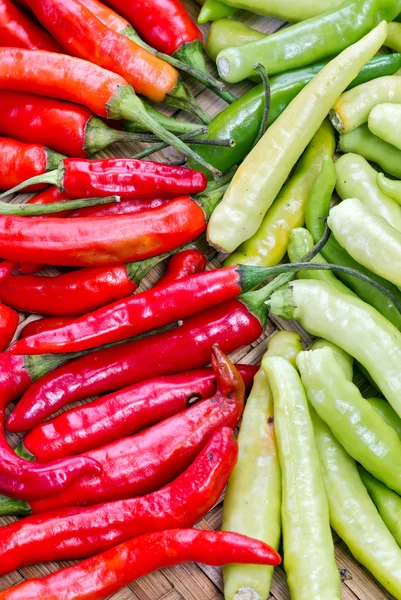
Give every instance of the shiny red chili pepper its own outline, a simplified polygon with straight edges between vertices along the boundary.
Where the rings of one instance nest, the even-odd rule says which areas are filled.
[[[198,249],[189,249],[177,253],[169,259],[168,265],[165,273],[153,287],[153,289],[157,287],[164,286],[194,274],[203,272],[205,270],[207,261],[204,255]]]
[[[0,304],[0,352],[2,352],[8,347],[10,343],[13,338],[19,323],[19,317],[16,311],[1,303]]]
[[[19,339],[22,339],[29,336],[35,335],[39,333],[64,326],[73,322],[76,317],[48,317],[31,321],[22,328],[20,332]]]
[[[212,306],[238,296],[263,282],[267,276],[266,268],[238,265],[196,274],[160,287],[153,288],[131,297],[123,299],[88,314],[61,328],[43,332],[16,342],[9,350],[12,354],[33,354],[64,353],[86,350],[121,341],[165,326],[198,313]]]
[[[238,450],[236,441],[230,428],[224,427],[217,430],[191,465],[171,483],[163,488],[145,496],[100,504],[89,507],[59,509],[26,518],[1,529],[0,548],[0,576],[29,564],[50,561],[85,558],[144,533],[166,529],[191,527],[210,510],[219,499],[237,459]],[[29,510],[27,503],[4,498],[0,500],[0,513],[5,514],[9,510],[26,514]]]
[[[4,137],[0,137],[0,190],[8,190],[13,187],[20,184],[27,179],[44,174],[56,168],[63,156],[39,144],[29,144]],[[33,191],[39,189],[44,186],[37,185],[33,185],[26,188],[25,191]]]
[[[62,219],[55,217],[44,219],[30,217],[28,230],[25,217],[14,217],[0,216],[0,256],[17,262],[25,260],[28,255],[33,263],[61,266],[111,266],[134,261],[142,260],[172,251],[191,242],[205,231],[209,214],[210,205],[206,206],[203,201],[208,195],[204,194],[196,199],[189,196],[183,196],[170,201],[157,208],[143,211],[135,215],[122,215],[94,218],[70,218]],[[224,193],[218,190],[208,196],[216,203]]]
[[[85,158],[98,152],[116,142],[125,142],[135,141],[137,136],[131,135],[127,132],[108,127],[102,120],[97,117],[86,107],[53,99],[27,93],[7,91],[3,90],[0,94],[0,134],[29,143],[41,144],[68,156]]]
[[[1,262],[0,263],[0,284],[3,284],[6,280],[12,273],[15,267],[14,263],[10,261],[3,261]]]
[[[0,593],[0,600],[46,600],[62,598],[66,600],[104,600],[134,580],[156,570],[190,561],[202,562],[211,565],[221,565],[236,563],[272,565],[277,566],[280,562],[280,557],[275,550],[263,542],[237,533],[229,532],[205,531],[193,529],[176,529],[148,534],[129,541],[76,565],[69,567],[40,579],[28,580]]]
[[[89,505],[107,501],[138,496],[155,490],[166,484],[185,470],[205,445],[215,431],[222,426],[235,428],[242,414],[245,389],[241,376],[226,356],[215,345],[212,352],[212,362],[217,382],[217,390],[213,397],[201,401],[180,413],[171,417],[132,437],[127,437],[85,453],[80,457],[93,458],[104,468],[102,474],[96,477],[85,477],[58,495],[29,502],[33,512],[41,512],[58,507],[78,505]]]
[[[11,275],[7,280],[0,284],[0,301],[19,311],[55,316],[77,316],[130,295],[135,291],[140,282],[164,256],[160,256],[148,260],[112,267],[96,267],[77,270],[53,277]]]
[[[44,50],[52,52],[64,52],[59,45],[47,32],[36,25],[9,0],[0,0],[0,45],[7,47],[19,47],[34,50]]]
[[[14,432],[27,431],[64,406],[76,400],[82,399],[116,390],[150,378],[199,368],[208,364],[213,344],[218,343],[224,352],[229,353],[253,342],[261,335],[265,324],[266,316],[258,313],[258,319],[244,303],[237,300],[230,300],[185,320],[182,326],[146,338],[125,343],[109,348],[98,350],[58,368],[44,376],[30,387],[9,417],[7,424],[9,430]],[[259,311],[265,311],[264,304]],[[20,357],[9,355],[16,359]]]
[[[141,382],[117,392],[108,395],[88,404],[71,409],[31,430],[24,438],[24,447],[41,462],[78,454],[135,433],[183,410],[196,401],[210,396],[216,392],[216,383],[212,369],[209,368],[156,378]],[[236,368],[242,377],[247,391],[251,388],[254,376],[259,367],[237,364]]]

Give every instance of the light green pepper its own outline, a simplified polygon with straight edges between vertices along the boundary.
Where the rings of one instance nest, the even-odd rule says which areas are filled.
[[[392,179],[386,178],[383,173],[377,173],[377,183],[380,190],[394,200],[399,204],[401,204],[401,181],[397,181]]]
[[[377,176],[377,171],[361,156],[353,153],[349,153],[340,157],[335,164],[337,175],[336,191],[343,200],[350,198],[356,198],[365,205],[368,209],[384,218],[397,230],[401,231],[401,207],[391,198],[381,191],[376,182]]]
[[[212,245],[226,252],[232,252],[243,242],[250,238],[259,228],[265,215],[287,178],[296,162],[320,126],[337,97],[349,84],[359,71],[372,57],[384,41],[388,25],[384,21],[361,40],[348,48],[328,64],[294,99],[286,109],[269,128],[238,169],[222,201],[215,210],[209,222],[207,233],[209,241]]]
[[[286,319],[297,319],[306,330],[313,335],[327,339],[341,347],[365,367],[383,394],[393,407],[397,414],[401,415],[401,332],[376,310],[358,298],[341,292],[333,286],[324,282],[309,280],[295,280],[273,293],[268,302],[272,313]]]
[[[219,0],[206,0],[203,5],[198,17],[198,23],[202,24],[206,23],[210,21],[215,21],[226,17],[233,16],[237,11],[237,9],[231,7],[224,3]]]
[[[240,46],[256,40],[265,38],[266,34],[249,27],[243,23],[232,19],[221,19],[212,23],[205,46],[205,50],[209,57],[215,62],[219,53],[227,47]],[[252,79],[260,80],[259,76],[254,73],[251,76]]]
[[[397,52],[401,51],[401,23],[389,23],[388,34],[385,43],[386,46],[396,51]]]
[[[369,114],[368,123],[369,129],[372,133],[385,141],[401,150],[401,105],[386,103],[376,105]]]
[[[368,398],[367,401],[385,421],[389,425],[396,431],[401,440],[401,420],[400,418],[388,402],[382,398]]]
[[[226,0],[228,5],[245,9],[256,14],[275,17],[281,19],[292,22],[297,22],[306,20],[319,15],[325,12],[336,8],[342,5],[344,0],[325,0],[323,7],[320,0],[234,0]]]
[[[306,393],[309,401],[320,417],[324,420],[338,440],[344,447],[348,453],[378,479],[397,492],[401,493],[401,441],[393,429],[381,418],[370,404],[363,398],[358,389],[346,376],[341,365],[337,362],[331,348],[325,348],[300,353],[297,358],[297,364]]]
[[[378,163],[385,171],[398,178],[401,178],[401,150],[374,135],[365,124],[350,132],[340,135],[339,144],[339,149],[343,152],[353,152],[361,155],[371,161]]]
[[[397,286],[401,286],[401,232],[394,228],[382,217],[374,213],[370,210],[356,198],[350,198],[334,206],[330,211],[328,221],[329,226],[339,244],[359,263]]]
[[[274,427],[273,398],[264,372],[261,368],[255,377],[253,386],[245,407],[238,438],[239,452],[238,461],[230,477],[224,501],[222,530],[233,531],[259,539],[278,549],[281,530],[281,472],[278,458]],[[224,595],[226,600],[240,600],[255,596],[259,600],[268,600],[273,567],[234,564],[223,567],[224,583]],[[297,333],[281,331],[270,339],[266,356],[275,354],[284,356],[294,364],[297,354],[304,349]]]
[[[328,498],[331,524],[333,528],[344,541],[358,562],[368,569],[373,575],[397,600],[401,600],[401,551],[393,537],[385,525],[360,478],[355,462],[346,452],[336,439],[328,427],[312,409],[311,411],[316,443],[320,459],[325,486]]]
[[[320,338],[311,345],[310,350],[316,350],[325,348],[329,348],[333,353],[336,361],[340,365],[344,372],[346,378],[352,383],[353,377],[353,371],[354,359],[340,347],[324,339]]]
[[[340,580],[334,557],[334,547],[330,529],[328,504],[314,438],[314,434],[305,393],[296,369],[284,358],[277,356],[268,356],[263,359],[262,366],[272,390],[273,395],[277,443],[282,474],[282,520],[285,570],[292,600],[341,600]]]

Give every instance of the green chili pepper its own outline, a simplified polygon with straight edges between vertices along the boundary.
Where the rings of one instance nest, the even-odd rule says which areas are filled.
[[[296,369],[284,358],[277,356],[268,356],[263,359],[262,366],[273,394],[276,436],[282,476],[282,517],[284,561],[288,584],[292,600],[340,600],[341,595],[339,574],[335,563],[333,542],[330,529],[328,505],[306,396]]]
[[[290,232],[293,228],[303,225],[305,218],[305,204],[314,181],[322,166],[322,162],[325,156],[334,156],[335,146],[334,130],[328,120],[325,120],[312,139],[300,160],[291,178],[283,187],[266,214],[258,231],[248,240],[241,245],[226,261],[225,265],[245,264],[257,266],[268,266],[278,264],[283,258],[287,250]]]
[[[310,348],[310,350],[316,350],[324,348],[329,348],[333,352],[336,362],[340,365],[344,372],[345,377],[352,383],[353,377],[353,371],[354,359],[340,347],[324,339],[320,338],[314,342]]]
[[[372,133],[385,141],[401,150],[401,105],[387,103],[383,103],[374,107],[369,115],[368,122],[369,129]]]
[[[390,225],[385,219],[371,211],[356,198],[350,198],[331,208],[329,213],[328,224],[339,244],[358,262],[373,272],[391,282],[397,286],[401,286],[401,272],[400,268],[401,258],[401,232]]]
[[[228,82],[233,83],[243,80],[252,74],[253,67],[256,62],[260,62],[271,75],[291,69],[298,68],[337,54],[355,43],[368,33],[383,20],[390,21],[394,18],[401,7],[401,0],[346,0],[341,6],[316,17],[281,30],[260,41],[252,42],[241,48],[227,48],[220,53],[217,58],[217,65],[220,76]]]
[[[344,541],[358,562],[365,566],[382,585],[399,600],[401,599],[401,551],[379,515],[367,491],[360,478],[355,462],[346,452],[336,439],[327,426],[312,409],[311,411],[316,443],[320,459],[325,486],[329,503],[330,521],[333,528]]]
[[[399,204],[401,204],[401,181],[396,181],[392,179],[386,178],[383,173],[377,173],[377,183],[380,190],[394,200]]]
[[[205,50],[209,57],[215,62],[219,53],[227,47],[240,46],[258,40],[266,38],[266,34],[249,27],[243,23],[232,19],[223,18],[214,22],[210,27],[208,38],[205,44]],[[250,78],[255,79],[255,74],[253,71]],[[259,79],[256,75],[257,81]]]
[[[324,4],[319,0],[234,0],[226,0],[227,4],[244,9],[256,14],[275,17],[281,19],[292,22],[303,21],[319,15],[327,11],[340,7],[344,0],[325,0]]]
[[[389,425],[396,431],[400,439],[401,437],[401,420],[400,418],[388,402],[382,398],[368,398],[367,401],[385,421]]]
[[[401,178],[401,150],[374,135],[365,124],[352,131],[340,135],[339,144],[339,149],[343,152],[353,152],[359,154],[368,160],[375,162],[381,166],[385,171],[396,177]]]
[[[254,537],[271,545],[277,549],[279,544],[281,525],[281,472],[278,458],[274,427],[273,398],[264,372],[261,368],[255,377],[253,386],[245,407],[238,437],[239,453],[238,461],[230,477],[224,501],[222,529]],[[265,566],[235,564],[223,567],[225,600],[241,600],[255,596],[261,600],[267,600],[274,568]],[[304,349],[297,333],[281,331],[270,339],[266,355],[277,355],[284,356],[294,364],[297,354]]]
[[[389,23],[387,38],[384,45],[397,52],[401,52],[401,23]]]
[[[202,24],[206,23],[210,21],[216,21],[226,17],[232,16],[237,13],[237,9],[231,7],[224,3],[219,0],[206,0],[199,14],[198,19],[198,23]]]
[[[382,217],[398,230],[401,231],[401,208],[396,202],[381,191],[376,182],[377,176],[377,171],[361,156],[353,153],[349,153],[340,157],[335,164],[337,175],[336,191],[342,199],[352,198],[356,198],[362,202],[368,209]]]
[[[301,353],[297,356],[297,364],[308,399],[313,407],[348,453],[378,479],[397,492],[401,493],[401,442],[395,431],[385,422],[362,396],[359,390],[346,376],[341,365],[337,362],[330,347]]]
[[[264,104],[264,92],[263,85],[259,84],[213,118],[203,139],[234,139],[236,143],[232,148],[217,148],[210,146],[197,146],[190,144],[202,157],[223,172],[227,171],[236,164],[242,161],[253,147],[262,119]],[[268,125],[272,124],[288,105],[291,101],[328,62],[322,62],[311,66],[275,76],[270,78],[271,102],[269,114]],[[350,85],[354,86],[376,77],[394,73],[401,65],[401,54],[388,54],[374,57],[368,64],[364,66]],[[192,168],[200,168],[198,164],[190,160]]]
[[[209,222],[207,233],[209,241],[212,245],[227,252],[232,252],[243,242],[250,238],[258,229],[268,209],[282,187],[296,162],[322,123],[334,101],[356,76],[363,65],[371,59],[383,42],[387,29],[387,24],[383,22],[356,44],[348,48],[326,66],[297,96],[268,130],[239,167],[222,201],[216,208]]]
[[[321,172],[317,177],[306,204],[305,218],[307,227],[316,243],[323,237],[325,229],[325,223],[323,219],[328,216],[336,177],[335,169],[332,163],[326,160]],[[401,315],[397,309],[381,291],[351,276],[339,272],[337,275],[342,282],[366,302],[370,304],[401,330]],[[389,289],[396,298],[401,300],[401,294],[397,287],[376,275],[356,262],[339,244],[332,234],[320,252],[329,263],[341,265],[358,270]]]
[[[401,416],[401,333],[383,315],[360,299],[341,292],[334,287],[324,282],[308,280],[295,280],[273,293],[268,302],[272,313],[287,319],[296,318],[309,333],[327,339],[341,347],[365,367],[378,387],[397,413]]]

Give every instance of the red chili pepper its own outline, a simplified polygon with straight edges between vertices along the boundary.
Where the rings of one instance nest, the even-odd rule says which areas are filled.
[[[78,58],[49,52],[28,50],[16,48],[0,48],[0,89],[32,93],[65,100],[86,106],[94,113],[102,117],[135,121],[144,127],[146,131],[151,131],[164,141],[178,149],[208,170],[216,177],[222,175],[219,171],[204,161],[181,140],[162,127],[147,111],[132,88],[124,78],[94,64]]]
[[[40,144],[48,146],[64,155],[85,158],[99,152],[115,142],[127,142],[138,141],[138,135],[109,127],[86,107],[53,99],[27,93],[7,91],[3,90],[0,94],[0,134],[26,142]]]
[[[194,113],[205,123],[211,122],[209,116],[201,109],[192,95],[179,78],[179,74],[176,69],[127,37],[117,33],[106,26],[78,0],[26,0],[27,4],[41,23],[69,53],[92,62],[121,76],[132,86],[136,92],[156,102],[165,102]]]
[[[139,340],[133,341],[105,349],[98,350],[71,362],[47,374],[29,388],[10,416],[7,423],[8,429],[13,432],[27,431],[64,406],[74,401],[109,392],[151,378],[199,368],[208,364],[213,344],[218,343],[224,352],[229,353],[253,342],[262,334],[266,318],[266,306],[262,306],[248,309],[245,304],[237,300],[230,300],[187,319],[180,327]],[[259,314],[257,318],[251,311]]]
[[[187,468],[217,429],[223,426],[235,428],[242,414],[245,390],[243,380],[236,369],[225,355],[215,346],[212,353],[212,361],[217,383],[217,390],[216,394],[132,437],[127,437],[85,453],[80,457],[93,458],[104,468],[100,476],[83,478],[73,486],[56,496],[30,502],[33,512],[41,512],[58,507],[78,505],[87,505],[136,496],[151,492],[170,482]]]
[[[28,323],[20,330],[19,340],[29,336],[35,335],[39,333],[64,326],[73,322],[76,317],[64,317],[51,317],[39,319],[32,321]]]
[[[12,273],[14,269],[15,265],[13,262],[9,261],[3,261],[1,262],[0,263],[0,285],[4,283]]]
[[[52,52],[63,52],[58,43],[45,31],[36,25],[9,0],[0,0],[0,45],[8,47],[19,47],[34,50],[44,50]]]
[[[29,275],[34,274],[46,267],[44,266],[46,265],[33,264],[35,263],[18,262],[17,264],[17,268],[20,273],[25,275]]]
[[[108,0],[108,4],[127,18],[129,22],[133,24],[143,39],[156,49],[168,55],[172,55],[202,71],[206,71],[205,61],[202,49],[202,34],[198,28],[191,19],[186,9],[179,0],[137,0],[133,2],[124,2],[124,0]]]
[[[0,137],[0,190],[8,190],[30,178],[44,174],[55,169],[64,156],[38,144],[29,144],[3,137]],[[39,189],[44,186],[37,185],[33,185],[26,188],[25,191],[33,191]]]
[[[76,316],[84,314],[101,306],[128,296],[133,293],[141,281],[158,262],[166,256],[159,256],[142,262],[130,263],[114,267],[98,267],[77,270],[53,277],[37,276],[18,276],[11,275],[4,283],[0,283],[0,300],[19,311],[55,316]]]
[[[177,529],[148,534],[134,539],[76,565],[69,567],[40,579],[29,580],[0,593],[0,600],[47,600],[63,598],[63,600],[104,600],[134,580],[156,570],[190,561],[195,561],[217,566],[234,563],[273,565],[280,565],[280,557],[275,550],[263,542],[237,533],[228,532],[205,531],[193,529]]]
[[[170,201],[157,208],[143,211],[135,215],[123,215],[95,218],[71,218],[61,219],[53,216],[46,219],[30,218],[28,230],[25,218],[12,216],[0,216],[0,256],[17,262],[25,260],[28,255],[31,261],[40,264],[68,266],[110,266],[149,258],[172,251],[193,241],[205,231],[212,206],[216,204],[223,194],[222,188],[209,194],[200,195],[197,199],[187,196],[183,196]]]
[[[19,323],[19,317],[16,311],[1,303],[0,304],[0,352],[3,352],[9,345],[14,336]]]
[[[216,392],[216,383],[212,369],[203,369],[148,380],[103,397],[89,404],[70,409],[52,420],[38,425],[24,437],[24,447],[41,462],[78,454],[135,433],[183,410],[196,401],[210,396]],[[254,376],[259,367],[237,364],[236,368],[242,377],[247,391],[251,388]]]
[[[8,351],[13,354],[32,354],[65,353],[86,350],[125,340],[165,326],[198,313],[212,306],[238,296],[263,282],[268,277],[266,268],[238,265],[196,274],[160,287],[153,288],[131,297],[123,299],[88,314],[61,328],[43,332],[16,342]]]
[[[163,286],[169,285],[174,282],[194,274],[203,272],[205,270],[207,261],[204,255],[199,250],[193,249],[189,249],[177,253],[169,259],[168,265],[165,273],[153,287],[153,289]]]
[[[88,557],[134,537],[157,530],[191,527],[210,510],[219,499],[237,459],[238,450],[236,441],[230,428],[224,427],[217,430],[191,465],[171,483],[159,490],[145,496],[96,505],[92,507],[66,508],[31,516],[1,529],[0,548],[0,576],[29,564],[58,560],[76,559]],[[0,514],[12,512],[26,515],[30,509],[27,503],[4,498],[0,502]]]

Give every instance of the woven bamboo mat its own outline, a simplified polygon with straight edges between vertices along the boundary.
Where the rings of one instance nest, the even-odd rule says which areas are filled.
[[[221,569],[193,563],[156,572],[138,580],[111,597],[112,600],[223,600],[223,585]],[[334,534],[337,565],[340,570],[342,581],[342,600],[391,600],[392,596],[382,590],[371,576],[353,559],[342,541]],[[268,325],[263,335],[254,344],[231,355],[234,361],[258,365],[267,347],[268,340],[279,328],[299,332],[306,347],[310,344],[312,338],[295,322],[289,322],[274,318]],[[45,576],[61,568],[68,566],[73,562],[59,562],[29,566],[0,578],[0,591],[25,579]],[[226,106],[224,102],[196,81],[187,81],[199,103],[212,117],[217,114]],[[244,13],[241,18],[245,23],[266,33],[270,33],[284,26],[284,22]],[[273,581],[270,600],[290,600],[284,570],[277,567]],[[222,520],[222,500],[195,526],[204,529],[220,529]],[[101,157],[120,156],[129,156],[140,150],[141,144],[119,144],[101,153]],[[195,245],[207,255],[209,270],[221,266],[222,258],[202,239]],[[141,285],[141,290],[150,287],[162,274],[164,266],[157,266]],[[155,156],[155,160],[177,159],[176,150],[169,149]],[[231,87],[233,93],[239,96],[249,89],[249,84],[244,82]],[[179,114],[179,119],[192,120],[189,115],[164,106],[162,111],[169,115]],[[191,0],[183,0],[195,20],[200,8]],[[20,328],[37,316],[20,314]],[[21,194],[12,202],[24,202],[33,195]],[[0,518],[0,526],[15,521],[13,517]],[[14,435],[9,438],[14,447],[20,442],[18,436]],[[50,275],[58,274],[55,269],[47,269],[44,273]],[[216,73],[215,66],[209,60],[209,66],[212,72]],[[208,26],[200,26],[206,38]],[[360,382],[368,390],[369,384],[361,380]]]

